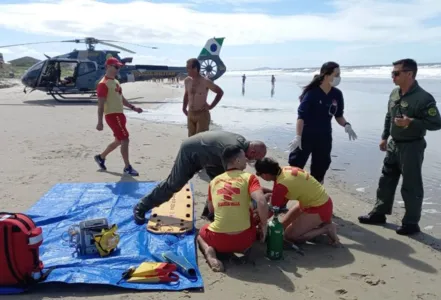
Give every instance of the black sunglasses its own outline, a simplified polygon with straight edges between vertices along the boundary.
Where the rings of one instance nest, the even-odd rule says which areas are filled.
[[[411,70],[408,70],[404,69],[406,70],[393,71],[391,72],[392,76],[397,77],[403,72],[411,72]]]

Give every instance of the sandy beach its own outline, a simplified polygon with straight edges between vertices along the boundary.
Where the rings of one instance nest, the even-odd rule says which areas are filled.
[[[138,292],[110,287],[91,286],[42,285],[30,294],[10,297],[20,299],[53,299],[63,297],[67,299],[89,298],[98,299],[246,299],[265,300],[269,299],[360,300],[383,299],[436,300],[441,294],[441,260],[439,243],[425,234],[415,238],[403,237],[396,234],[392,224],[385,227],[358,225],[357,216],[370,210],[368,204],[357,201],[338,187],[325,185],[333,199],[339,235],[345,248],[338,249],[325,245],[304,245],[305,256],[301,256],[292,251],[285,251],[285,260],[277,262],[268,261],[264,256],[264,245],[257,245],[254,253],[255,264],[240,265],[228,264],[226,273],[212,273],[199,251],[199,267],[203,275],[205,292]],[[103,133],[96,130],[96,104],[59,104],[40,91],[24,95],[21,85],[0,90],[1,153],[0,182],[0,211],[24,212],[55,184],[62,182],[104,182],[125,180],[150,181],[162,180],[167,176],[172,165],[178,148],[187,133],[184,126],[149,123],[144,121],[128,118],[128,128],[131,134],[130,153],[132,164],[140,173],[136,178],[122,176],[123,166],[119,151],[112,153],[107,160],[108,172],[98,172],[93,156],[101,151],[112,139],[111,131],[105,126]],[[134,104],[148,110],[156,107],[166,98],[180,96],[183,90],[155,83],[132,83],[123,85],[125,96]],[[206,197],[207,183],[202,175],[196,175],[193,179],[197,211],[196,216],[200,215]],[[284,153],[269,152],[283,162],[287,161]],[[388,219],[389,223],[399,224],[399,218],[393,216]],[[198,221],[199,228],[203,221]]]

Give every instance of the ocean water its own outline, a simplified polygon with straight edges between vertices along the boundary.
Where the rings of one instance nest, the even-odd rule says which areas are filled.
[[[342,68],[342,80],[339,86],[343,93],[345,101],[345,116],[359,137],[356,141],[349,141],[344,129],[333,120],[333,145],[331,169],[326,179],[340,185],[362,201],[375,201],[375,194],[385,153],[378,150],[389,95],[394,86],[390,77],[391,66],[375,66],[373,67],[352,67]],[[213,123],[220,126],[224,129],[240,133],[250,139],[264,140],[269,147],[286,153],[286,164],[288,155],[287,150],[289,141],[295,136],[296,111],[299,104],[298,98],[302,87],[310,81],[317,70],[311,69],[293,69],[287,70],[239,71],[228,72],[216,82],[222,87],[225,93],[223,99],[212,112]],[[426,137],[427,143],[423,172],[425,192],[422,227],[428,230],[433,230],[441,233],[441,163],[441,132],[428,132]],[[182,99],[171,99],[156,110],[141,115],[142,118],[152,121],[185,124],[186,120],[182,112]],[[417,77],[419,84],[433,95],[441,108],[441,65],[431,65],[421,66]],[[396,197],[396,204],[400,207],[404,207],[398,187]],[[270,80],[273,73],[277,79],[273,90]],[[247,77],[244,89],[241,76],[245,73]],[[215,98],[210,92],[209,101]]]

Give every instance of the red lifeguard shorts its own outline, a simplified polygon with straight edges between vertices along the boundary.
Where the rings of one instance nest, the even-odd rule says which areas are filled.
[[[322,205],[321,206],[305,208],[301,208],[302,211],[309,214],[319,214],[319,215],[321,219],[324,223],[328,223],[331,222],[333,213],[333,203],[331,198],[328,198],[328,201]]]
[[[214,248],[216,252],[223,253],[242,253],[246,250],[251,247],[256,240],[257,232],[252,216],[251,217],[251,227],[238,234],[230,234],[213,232],[208,229],[209,224],[204,225],[200,230],[199,234],[204,241],[210,246]]]
[[[109,113],[111,114],[106,114],[105,117],[106,122],[112,131],[114,135],[115,138],[120,141],[127,139],[129,136],[129,134],[126,128],[126,116],[122,113]]]

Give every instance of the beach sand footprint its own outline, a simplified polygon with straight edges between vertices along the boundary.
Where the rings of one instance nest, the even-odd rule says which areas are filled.
[[[345,289],[339,289],[335,291],[335,294],[339,296],[345,295],[349,292]]]
[[[350,278],[354,278],[359,280],[363,280],[366,283],[371,286],[375,286],[385,284],[387,283],[383,280],[377,277],[373,274],[367,273],[350,273],[350,276],[345,277],[346,279]]]
[[[348,291],[345,289],[339,289],[335,291],[335,293],[338,297],[338,299],[343,300],[358,300],[358,297],[354,296],[348,295]]]
[[[432,293],[421,293],[416,295],[416,300],[435,300],[439,299],[439,297]]]

